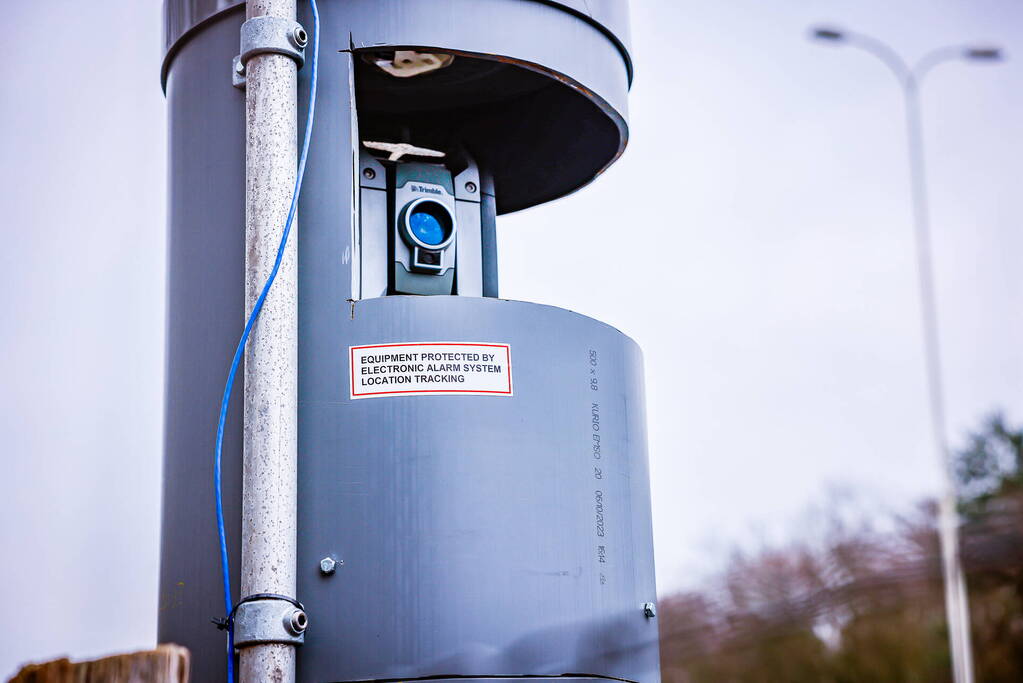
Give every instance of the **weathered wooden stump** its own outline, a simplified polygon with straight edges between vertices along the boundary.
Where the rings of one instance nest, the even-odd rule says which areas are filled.
[[[189,683],[190,654],[186,648],[171,644],[164,644],[153,650],[112,656],[86,662],[72,662],[66,658],[44,663],[26,665],[8,683]]]

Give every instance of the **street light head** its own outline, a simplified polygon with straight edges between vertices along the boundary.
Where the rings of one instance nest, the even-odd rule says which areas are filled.
[[[832,27],[825,27],[814,27],[811,32],[812,38],[819,40],[835,42],[841,42],[845,40],[846,36],[844,32]]]
[[[1000,61],[1004,59],[1004,53],[1000,48],[994,47],[969,47],[964,50],[963,56],[967,59],[978,61]]]

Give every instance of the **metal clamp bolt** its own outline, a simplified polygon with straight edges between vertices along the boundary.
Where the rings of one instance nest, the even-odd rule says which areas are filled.
[[[246,63],[254,56],[268,53],[285,55],[295,60],[299,68],[303,66],[305,59],[305,49],[309,39],[307,31],[297,22],[282,17],[260,16],[247,19],[241,26],[240,53],[232,61],[232,82],[235,87],[245,88],[245,79]]]
[[[306,613],[302,610],[294,609],[291,614],[285,616],[284,624],[286,629],[295,636],[301,635],[305,630],[308,624],[308,619]]]
[[[308,617],[301,605],[289,597],[266,594],[260,594],[239,602],[233,617],[234,635],[234,643],[237,648],[266,643],[276,643],[298,645],[304,643],[304,633],[308,625]]]

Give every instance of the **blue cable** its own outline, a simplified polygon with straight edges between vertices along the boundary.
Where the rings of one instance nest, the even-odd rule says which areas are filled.
[[[264,303],[279,270],[295,215],[303,181],[314,118],[317,84],[319,35],[320,31],[318,9],[315,0],[309,0],[313,19],[313,44],[308,108],[303,143],[298,164],[297,176],[289,210],[273,267],[251,311],[235,350],[225,386],[221,404],[216,437],[214,469],[214,480],[217,526],[219,538],[224,603],[227,617],[227,683],[234,683],[233,609],[228,556],[222,498],[221,472],[223,438],[226,419],[234,381],[252,328],[259,316]]]

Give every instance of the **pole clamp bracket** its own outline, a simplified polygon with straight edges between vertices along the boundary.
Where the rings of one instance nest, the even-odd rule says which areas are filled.
[[[307,615],[301,603],[290,597],[269,593],[261,593],[248,596],[239,601],[229,618],[233,626],[235,648],[241,648],[253,645],[271,643],[298,645],[304,644],[304,636],[308,623]]]
[[[247,19],[242,25],[240,35],[240,54],[232,59],[232,82],[235,87],[245,88],[245,72],[247,61],[256,55],[270,53],[284,55],[293,58],[300,69],[305,63],[305,49],[309,39],[308,33],[298,22],[281,17],[260,16]]]

